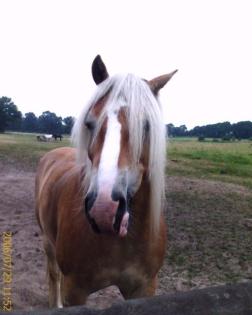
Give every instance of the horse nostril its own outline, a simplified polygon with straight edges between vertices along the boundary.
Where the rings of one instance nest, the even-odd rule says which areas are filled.
[[[117,190],[114,189],[112,192],[112,200],[116,201],[120,201],[119,202],[124,200],[126,199],[124,195],[121,191]]]

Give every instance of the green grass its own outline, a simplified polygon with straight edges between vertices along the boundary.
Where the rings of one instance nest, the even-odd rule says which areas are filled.
[[[69,136],[64,136],[62,141],[42,142],[37,141],[36,134],[12,133],[6,133],[4,134],[0,134],[0,162],[11,164],[15,166],[24,168],[25,169],[34,170],[36,167],[40,158],[47,152],[53,149],[63,146],[70,146]]]
[[[170,163],[168,164],[167,171],[168,175],[178,175],[189,176],[199,178],[205,178],[244,185],[252,189],[252,145],[251,141],[223,142],[214,142],[208,141],[204,142],[200,142],[193,138],[170,139],[168,145],[167,153]]]

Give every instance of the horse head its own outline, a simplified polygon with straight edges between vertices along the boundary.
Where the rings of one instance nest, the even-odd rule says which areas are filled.
[[[97,91],[89,103],[74,127],[74,132],[77,142],[77,149],[80,161],[89,163],[89,177],[84,203],[85,213],[94,231],[101,233],[110,233],[125,237],[128,231],[129,219],[133,215],[129,205],[144,181],[151,182],[150,195],[145,196],[146,200],[154,202],[157,209],[153,209],[153,220],[158,221],[161,206],[162,192],[164,185],[163,175],[165,159],[165,132],[160,105],[157,98],[158,91],[169,81],[176,71],[156,78],[150,81],[144,80],[130,74],[110,77],[100,56],[97,56],[92,65],[92,74],[97,87]]]

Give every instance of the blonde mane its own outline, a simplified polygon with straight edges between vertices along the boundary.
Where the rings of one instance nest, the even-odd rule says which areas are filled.
[[[96,134],[92,137],[94,139],[108,112],[111,111],[119,111],[120,107],[127,106],[127,116],[129,127],[129,132],[133,161],[136,165],[139,161],[143,147],[144,133],[144,129],[147,121],[148,122],[149,134],[149,177],[151,189],[151,214],[152,230],[155,234],[159,229],[160,217],[162,211],[164,198],[164,174],[166,151],[165,128],[162,118],[161,107],[157,99],[153,94],[145,81],[134,75],[130,74],[118,75],[110,77],[97,86],[97,90],[75,123],[72,134],[72,139],[77,149],[77,161],[82,164],[91,165],[87,153],[87,149],[91,140],[91,135],[84,123],[89,111],[96,102],[108,93],[108,98],[97,123]]]

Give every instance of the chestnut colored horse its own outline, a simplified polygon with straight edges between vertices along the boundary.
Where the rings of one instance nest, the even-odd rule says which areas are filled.
[[[166,147],[165,132],[160,105],[157,99],[158,91],[166,84],[176,71],[156,78],[150,81],[143,80],[131,74],[109,77],[105,65],[98,55],[92,63],[92,73],[98,89],[73,127],[73,138],[77,148],[59,148],[48,153],[40,160],[36,178],[36,214],[42,232],[45,251],[48,261],[49,289],[49,303],[51,307],[56,306],[84,304],[88,294],[111,285],[117,285],[125,299],[153,295],[155,291],[157,274],[162,264],[165,254],[166,230],[162,212],[164,193],[164,172]]]

